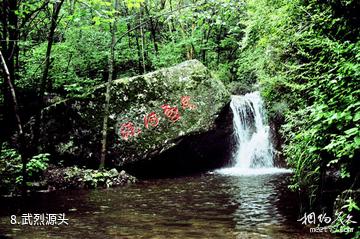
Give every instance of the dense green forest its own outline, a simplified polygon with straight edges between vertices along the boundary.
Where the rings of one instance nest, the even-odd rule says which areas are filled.
[[[111,82],[119,78],[139,75],[194,59],[201,61],[216,78],[220,79],[232,94],[243,94],[259,88],[265,101],[269,119],[275,126],[283,144],[278,150],[293,172],[290,188],[298,193],[302,199],[304,208],[323,211],[326,205],[334,205],[336,196],[340,201],[336,207],[344,210],[343,219],[359,210],[360,162],[360,22],[359,16],[360,2],[355,0],[199,0],[83,0],[1,0],[0,11],[1,67],[2,83],[0,99],[1,140],[0,169],[0,192],[6,194],[26,190],[27,182],[38,180],[50,165],[62,166],[63,162],[57,162],[44,150],[40,139],[41,125],[46,124],[41,112],[48,106],[69,98],[80,99],[93,91],[95,86],[105,83],[106,91],[102,121],[102,139],[97,166],[80,173],[72,168],[69,174],[78,174],[104,182],[113,175],[106,162],[108,125]],[[34,122],[31,136],[25,129],[28,122]],[[350,237],[358,238],[360,232],[358,228]],[[339,229],[348,225],[336,225]]]

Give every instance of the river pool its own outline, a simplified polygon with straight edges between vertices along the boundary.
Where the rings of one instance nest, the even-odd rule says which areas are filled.
[[[0,225],[0,238],[100,238],[218,238],[272,238],[276,239],[287,238],[331,238],[327,233],[309,233],[309,228],[304,227],[297,221],[298,211],[298,203],[296,195],[287,189],[287,185],[290,179],[290,175],[285,173],[260,175],[234,176],[211,172],[197,175],[177,178],[142,181],[132,185],[117,188],[90,190],[70,190],[33,194],[25,200],[13,198],[1,198]],[[10,220],[11,214],[20,218],[24,213],[37,214],[49,214],[65,213],[66,218],[69,225],[50,226],[11,225]]]

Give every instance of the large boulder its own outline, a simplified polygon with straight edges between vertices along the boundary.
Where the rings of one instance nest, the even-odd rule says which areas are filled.
[[[110,110],[108,134],[108,148],[107,165],[125,166],[130,163],[152,159],[174,148],[187,138],[206,137],[206,132],[213,132],[217,127],[215,123],[220,112],[230,107],[225,107],[230,100],[228,91],[220,81],[212,77],[209,71],[203,64],[196,60],[191,60],[172,67],[163,69],[143,75],[119,79],[112,82],[111,91]],[[42,151],[51,153],[56,160],[63,160],[65,164],[89,164],[94,167],[98,166],[101,143],[101,133],[103,121],[106,85],[100,85],[91,92],[79,98],[59,101],[43,110],[43,122],[40,142],[42,146]],[[232,133],[228,130],[225,136],[227,137]],[[220,134],[220,141],[226,137]],[[211,139],[212,143],[219,140]]]

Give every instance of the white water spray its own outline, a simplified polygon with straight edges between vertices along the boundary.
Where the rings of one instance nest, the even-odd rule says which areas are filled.
[[[234,133],[236,140],[236,145],[233,157],[233,164],[231,168],[226,168],[218,170],[218,172],[226,174],[245,175],[262,174],[284,172],[289,172],[289,170],[284,169],[274,168],[273,157],[274,151],[270,136],[270,128],[266,123],[265,112],[260,94],[258,91],[241,96],[232,96],[231,104],[230,104],[233,114]]]

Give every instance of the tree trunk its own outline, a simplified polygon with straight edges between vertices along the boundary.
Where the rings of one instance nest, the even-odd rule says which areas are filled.
[[[51,61],[50,56],[51,58],[51,51],[53,43],[55,30],[57,26],[57,22],[60,10],[64,0],[59,1],[61,2],[55,2],[53,11],[52,16],[50,30],[48,37],[48,41],[46,54],[44,67],[43,74],[41,82],[41,85],[40,94],[44,94],[45,90],[50,91],[52,87],[52,81],[48,80],[48,74]]]
[[[145,11],[150,19],[149,20],[150,24],[150,28],[151,38],[152,38],[155,52],[155,55],[158,56],[158,44],[156,38],[156,29],[154,21],[150,14],[150,11],[147,5],[144,6],[145,10]]]
[[[138,58],[138,67],[139,75],[142,71],[142,67],[141,54],[141,50],[139,41],[139,37],[138,32],[140,31],[136,31],[135,35],[136,39],[137,52]]]
[[[44,68],[43,69],[43,73],[40,85],[39,98],[39,108],[35,118],[34,133],[34,138],[33,143],[34,147],[37,147],[39,142],[40,133],[41,117],[41,111],[45,104],[44,99],[45,91],[47,90],[49,91],[52,87],[52,83],[48,80],[48,76],[49,68],[51,63],[50,59],[53,42],[54,35],[57,24],[57,22],[61,7],[64,1],[64,0],[59,1],[61,2],[55,2],[51,19],[50,31],[48,37],[47,51],[46,51]],[[38,150],[33,150],[36,151]]]
[[[209,27],[208,31],[205,31],[203,35],[203,41],[202,39],[203,45],[203,46],[200,52],[202,59],[203,63],[206,63],[206,56],[207,50],[205,49],[207,46],[208,40],[209,42],[211,32],[213,27],[213,25],[210,25],[210,19],[209,21],[208,19],[207,24],[211,26]]]
[[[0,112],[0,117],[2,117],[2,119],[0,127],[0,146],[1,148],[3,142],[7,139],[10,134],[11,128],[10,121],[11,123],[9,111],[10,113],[11,109],[7,106],[11,105],[7,102],[10,102],[10,97],[7,90],[7,79],[8,78],[4,77],[4,81],[1,85],[1,89],[4,97],[4,107],[2,112]],[[4,0],[1,4],[0,9],[0,17],[1,25],[0,23],[1,33],[1,38],[0,45],[1,43],[1,48],[4,52],[4,58],[6,58],[8,46],[6,39],[8,39],[8,21],[7,12],[8,6],[7,1]]]
[[[172,17],[171,19],[171,23],[173,31],[175,31],[176,28],[175,27],[174,21]],[[170,11],[173,12],[173,9],[172,0],[169,0]]]
[[[131,26],[130,21],[126,21],[128,34],[128,46],[130,50],[132,45],[131,43],[133,42],[131,42],[132,38],[131,31]],[[126,5],[124,8],[125,8],[125,14],[127,18],[129,15],[128,9]]]
[[[111,28],[111,36],[112,36],[110,48],[110,53],[108,61],[109,72],[108,77],[107,86],[106,84],[105,105],[103,123],[102,134],[101,149],[100,162],[99,169],[103,169],[105,165],[106,156],[107,152],[107,135],[108,123],[109,113],[110,103],[111,89],[111,85],[113,77],[114,65],[114,50],[116,42],[117,21],[117,13],[115,13],[115,19]],[[115,0],[115,11],[117,12],[119,7],[118,6],[118,0]]]
[[[216,50],[217,54],[217,65],[221,64],[220,63],[221,46],[221,36],[223,27],[221,25],[218,33],[217,36],[217,46]]]
[[[0,11],[2,38],[1,45],[3,57],[7,67],[8,72],[10,76],[10,81],[13,86],[16,76],[15,60],[18,59],[19,50],[18,43],[19,37],[18,22],[18,18],[15,13],[18,9],[17,1],[3,0],[1,4]],[[12,131],[16,126],[12,117],[13,117],[14,113],[12,105],[12,97],[10,93],[7,89],[8,84],[7,83],[8,79],[5,75],[2,86],[2,90],[4,94],[4,106],[3,119],[1,124],[0,135],[1,141],[3,141],[10,136]]]
[[[6,82],[9,88],[11,95],[13,106],[12,106],[15,113],[15,116],[17,127],[20,135],[21,134],[23,133],[22,126],[20,118],[18,111],[18,106],[17,102],[15,89],[11,80],[11,76],[5,60],[2,54],[1,49],[0,52],[0,56],[3,67],[6,77]]]
[[[142,42],[141,46],[142,50],[141,53],[142,51],[142,60],[143,72],[145,75],[146,71],[145,54],[145,37],[143,32],[142,21],[142,14],[140,9],[140,30]]]
[[[21,122],[16,95],[15,89],[11,79],[11,76],[8,67],[4,58],[0,49],[0,58],[3,66],[3,70],[5,74],[6,78],[6,83],[10,92],[11,97],[12,101],[12,106],[14,114],[17,127],[18,135],[18,140],[19,150],[21,158],[22,164],[22,178],[23,176],[22,185],[22,194],[26,196],[27,187],[26,189],[27,173],[27,169],[26,171],[27,163],[27,158],[24,154],[24,146],[23,131],[23,127]]]

